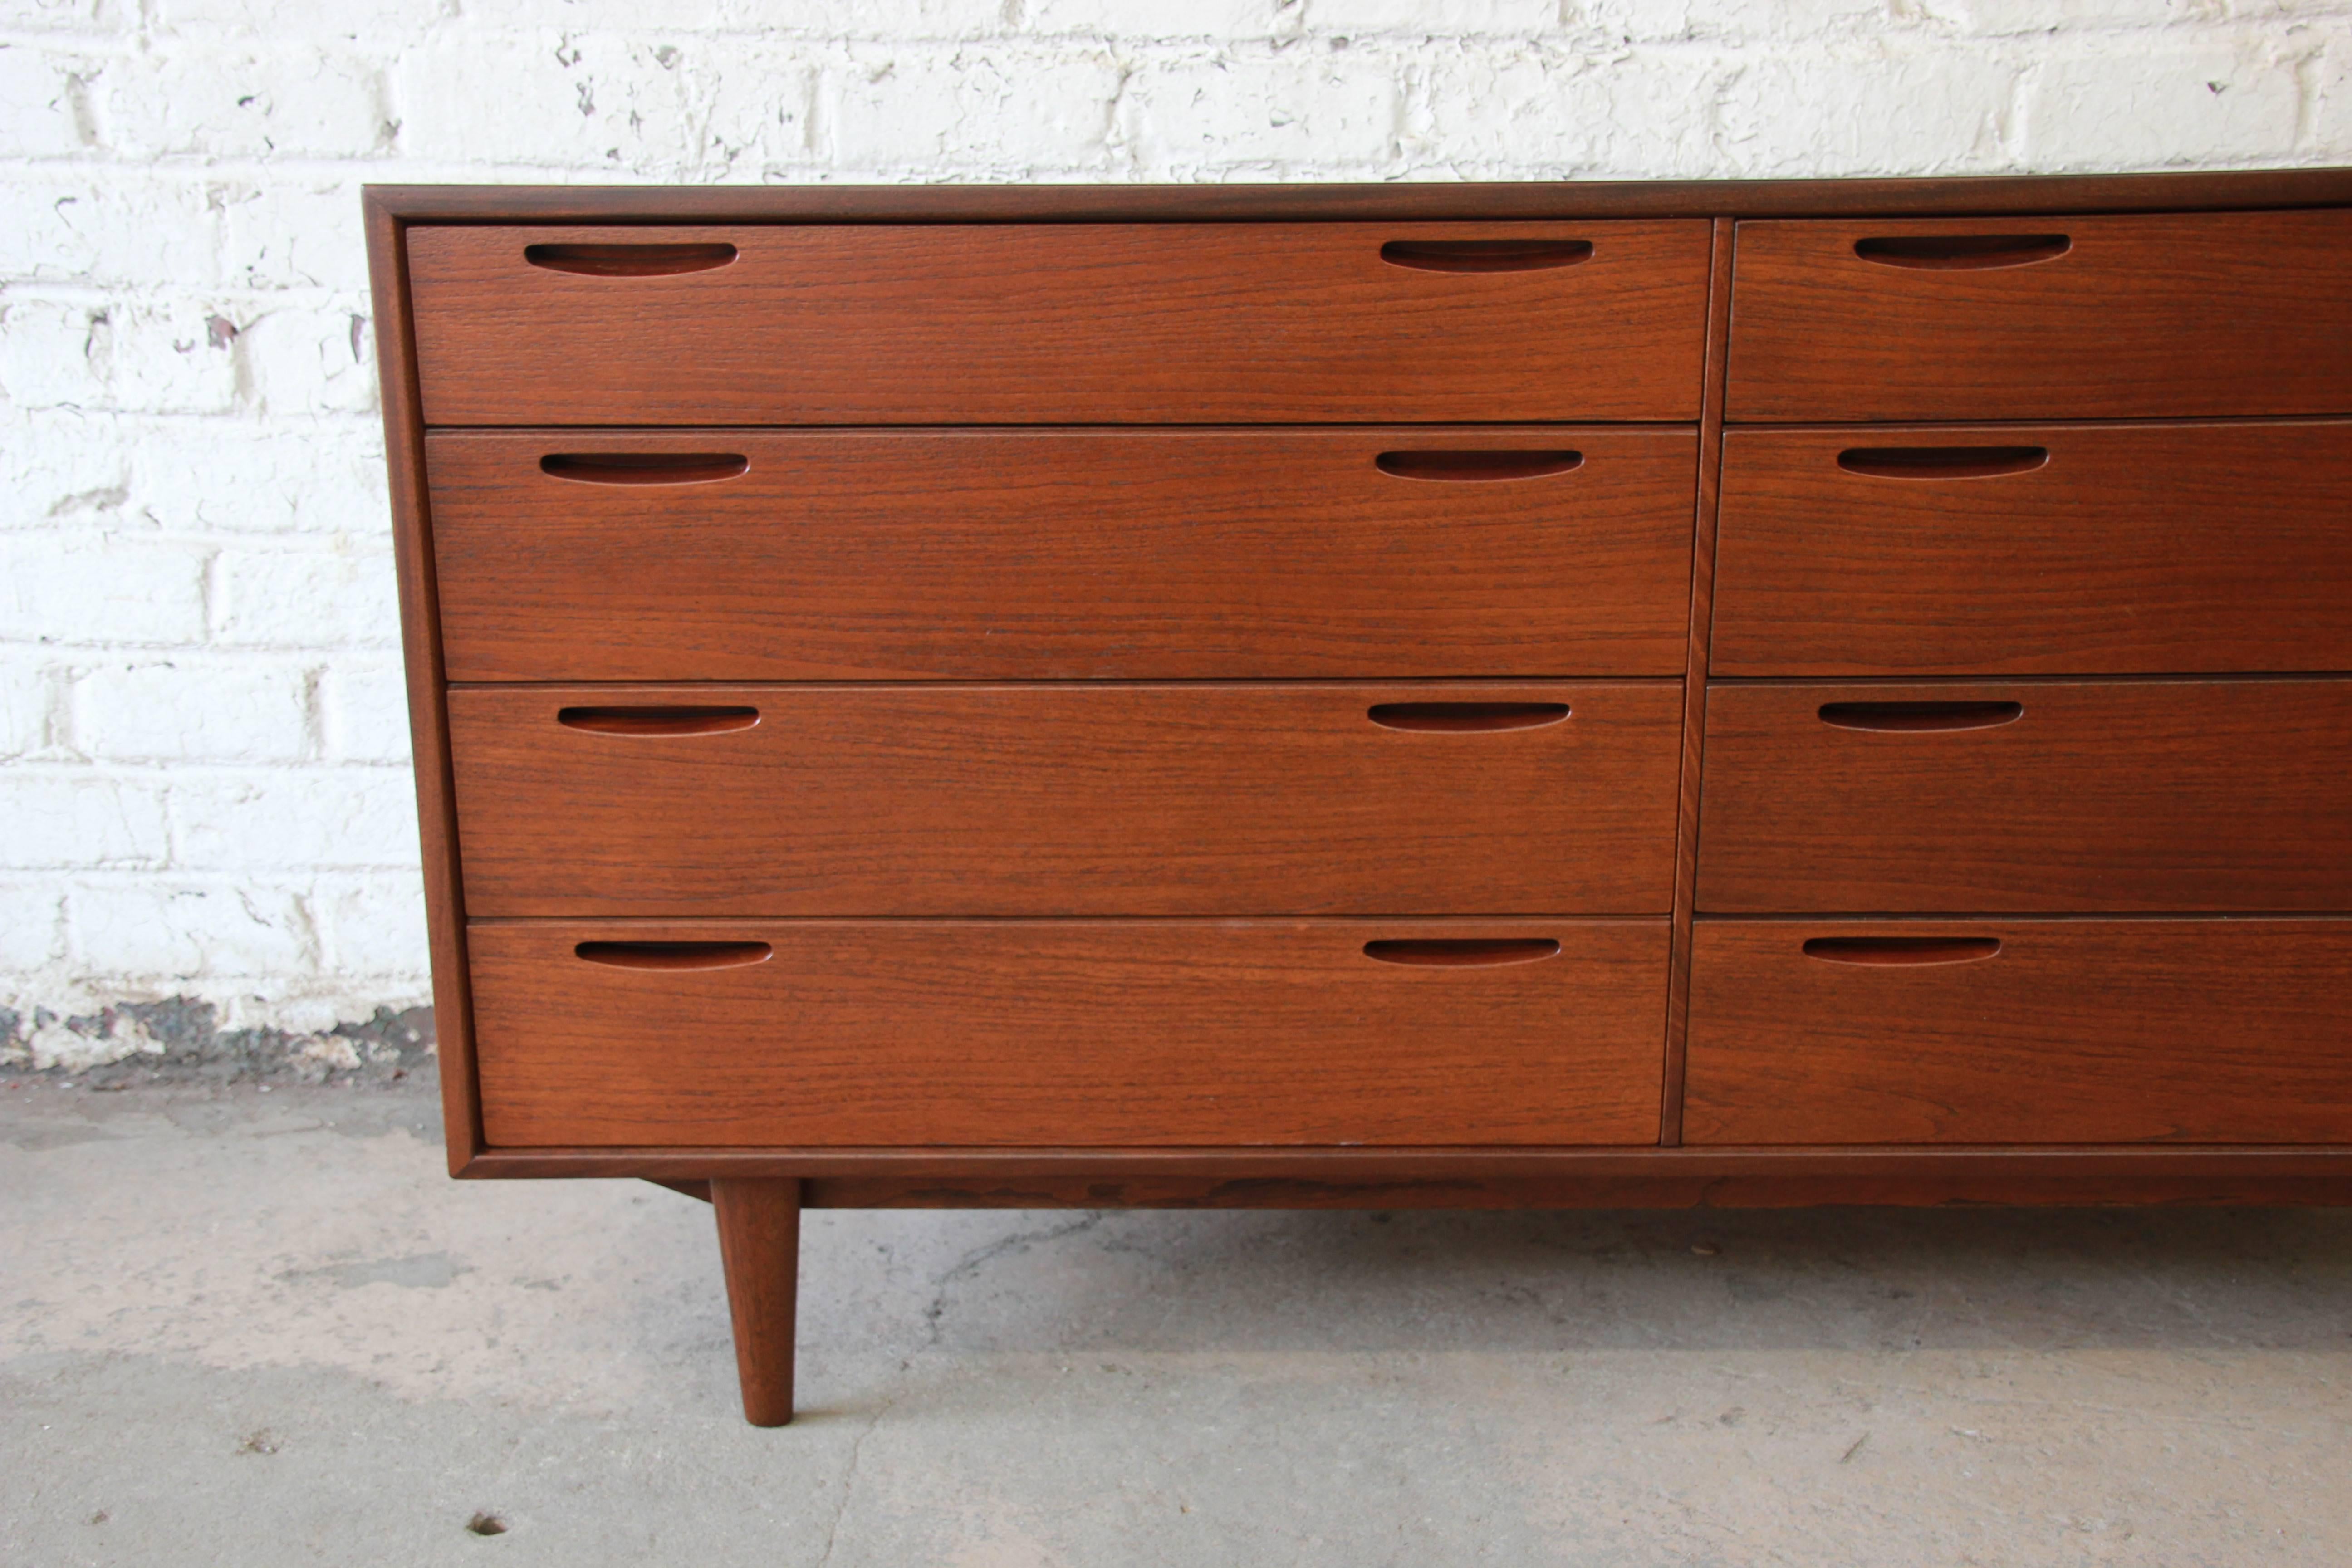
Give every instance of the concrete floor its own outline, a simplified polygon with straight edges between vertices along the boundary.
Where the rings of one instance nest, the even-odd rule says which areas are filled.
[[[709,1211],[643,1183],[449,1183],[429,1090],[162,1087],[99,1094],[21,1078],[0,1085],[0,1563],[34,1568],[81,1563],[718,1565],[1380,1564],[2318,1564],[2352,1561],[2352,1212],[1548,1214],[813,1213],[804,1236],[800,1422],[772,1433],[740,1424]]]

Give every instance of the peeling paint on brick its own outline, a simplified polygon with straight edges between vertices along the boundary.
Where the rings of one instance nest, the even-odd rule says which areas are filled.
[[[432,1008],[378,1006],[368,1018],[307,1032],[265,1026],[223,1027],[216,1005],[182,995],[148,1003],[122,1003],[73,1017],[37,1006],[29,1016],[0,1007],[0,1076],[36,1076],[63,1080],[94,1090],[170,1081],[393,1082],[425,1069],[436,1049]]]

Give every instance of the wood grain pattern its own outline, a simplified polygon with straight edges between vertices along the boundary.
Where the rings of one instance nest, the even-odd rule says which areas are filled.
[[[755,1144],[1633,1143],[1655,1141],[1667,930],[1664,919],[1643,921],[982,921],[527,922],[477,924],[472,934],[486,1127],[493,1145],[598,1143]],[[766,962],[687,973],[611,967],[574,957],[583,941],[691,941],[721,934],[771,944]],[[1374,963],[1362,950],[1380,939],[1547,938],[1560,944],[1553,957],[1485,966]]]
[[[2352,668],[2352,559],[2345,522],[2352,511],[2352,421],[2276,423],[1936,426],[1733,431],[1726,440],[1712,668],[1727,676],[2283,672]],[[1985,449],[2040,447],[2041,466],[1992,478],[1878,477],[1841,468],[1841,453]]]
[[[419,223],[797,223],[1496,221],[1678,217],[2193,211],[2352,205],[2352,168],[2305,168],[2131,174],[1725,181],[1404,182],[1316,184],[802,185],[371,185],[366,197],[405,222]]]
[[[426,440],[447,657],[453,679],[1182,679],[1680,674],[1685,643],[1695,437],[1687,428],[1475,426],[1308,430],[782,433],[771,431],[435,433]],[[746,470],[723,481],[592,484],[541,471],[551,453],[679,458],[698,452],[740,455]],[[1501,480],[1400,479],[1378,466],[1383,453],[1578,453],[1566,472]]]
[[[1706,341],[1685,649],[1682,748],[1678,781],[1672,952],[1665,1043],[1661,1142],[1668,1146],[1679,1144],[1691,932],[1695,909],[1696,859],[1723,443],[1723,378],[1727,344],[1734,226],[1726,219],[1713,224]]]
[[[801,1188],[798,1181],[726,1178],[709,1184],[724,1271],[744,1415],[750,1425],[765,1427],[786,1426],[793,1416]]]
[[[1947,922],[1701,921],[1695,953],[1685,1133],[1689,1142],[1731,1144],[2210,1142],[2330,1143],[2352,1141],[2352,1055],[2344,1048],[2352,1003],[2352,921],[2072,920]],[[1827,962],[1806,952],[1809,940],[1964,935],[1997,937],[1997,954],[1963,963],[1877,963]]]
[[[1906,685],[1719,684],[1709,696],[1707,789],[1699,854],[1699,910],[1704,913],[2327,911],[2352,909],[2352,793],[2343,786],[2352,758],[2352,681],[2248,679]],[[1948,731],[1853,730],[1822,721],[1823,704],[1850,701],[2016,701],[2022,710],[2016,721]]]
[[[473,1064],[469,980],[465,946],[465,917],[446,710],[436,564],[434,559],[404,251],[398,223],[386,208],[371,197],[363,205],[386,453],[405,684],[419,825],[422,873],[447,1162],[453,1175],[462,1171],[483,1146]]]
[[[1398,421],[1688,420],[1696,416],[1708,232],[1702,222],[1606,225],[990,226],[646,227],[415,227],[407,236],[425,419],[431,425],[1068,424]],[[1580,239],[1595,246],[1589,261],[1538,271],[1429,272],[1382,261],[1383,244],[1403,240]],[[585,277],[530,265],[526,248],[547,244],[733,244],[737,258],[715,269],[651,277]]]
[[[2352,413],[2352,294],[2342,289],[2343,258],[2352,242],[2352,211],[2043,217],[2025,228],[2066,236],[2072,247],[2056,258],[2022,266],[1945,268],[1877,265],[1855,254],[1856,242],[1874,237],[1967,236],[2024,233],[2017,223],[1979,219],[1742,223],[1738,235],[1727,416],[1732,421],[2043,419]]]
[[[855,914],[1661,913],[1670,907],[1679,686],[1659,681],[1574,683],[543,687],[453,689],[449,699],[469,907],[475,914]],[[561,711],[586,704],[735,705],[757,710],[757,725],[715,733],[626,736],[564,727]],[[1368,716],[1375,705],[1430,701],[1567,704],[1569,717],[1533,727],[1465,733],[1384,727]]]

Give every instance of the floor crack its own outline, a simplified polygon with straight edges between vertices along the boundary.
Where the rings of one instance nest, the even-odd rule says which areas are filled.
[[[853,1441],[842,1479],[835,1508],[828,1526],[827,1535],[816,1568],[825,1568],[834,1553],[840,1524],[846,1512],[865,1443],[898,1402],[894,1396],[884,1401]]]
[[[953,1283],[974,1273],[991,1260],[1008,1252],[1037,1243],[1061,1239],[1093,1229],[1102,1224],[1108,1211],[1088,1211],[1082,1218],[1070,1223],[1031,1231],[1016,1232],[972,1251],[938,1277],[932,1299],[923,1310],[929,1331],[927,1344],[935,1346],[940,1342],[948,1291]]]

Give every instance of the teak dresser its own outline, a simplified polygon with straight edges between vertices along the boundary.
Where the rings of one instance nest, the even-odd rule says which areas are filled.
[[[645,1176],[715,1203],[749,1418],[789,1418],[797,1222],[803,1205],[1548,1205],[2352,1201],[2352,171],[2203,175],[1734,184],[971,189],[371,189],[367,197],[452,1169],[467,1176]]]

